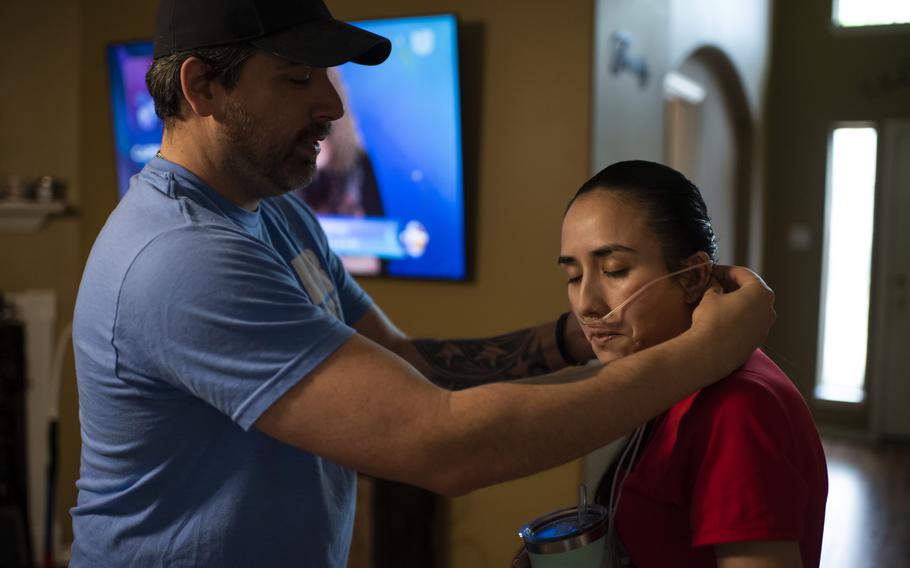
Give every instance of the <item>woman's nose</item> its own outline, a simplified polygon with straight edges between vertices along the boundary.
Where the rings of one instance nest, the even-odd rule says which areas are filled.
[[[597,316],[601,316],[609,312],[609,306],[607,300],[600,284],[596,279],[583,278],[581,284],[581,288],[579,296],[578,309],[580,315],[592,317]]]

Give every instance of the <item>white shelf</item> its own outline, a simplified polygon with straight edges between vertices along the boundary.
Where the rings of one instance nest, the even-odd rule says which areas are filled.
[[[63,213],[67,207],[66,202],[61,200],[47,201],[20,201],[6,200],[0,202],[0,232],[34,232],[41,228],[49,216]]]

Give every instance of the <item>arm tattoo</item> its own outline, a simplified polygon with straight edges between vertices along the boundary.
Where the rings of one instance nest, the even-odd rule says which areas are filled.
[[[452,390],[459,390],[488,383],[528,377],[550,372],[545,362],[543,349],[534,327],[491,338],[454,340],[416,339],[411,342],[431,368],[426,377],[439,386]]]

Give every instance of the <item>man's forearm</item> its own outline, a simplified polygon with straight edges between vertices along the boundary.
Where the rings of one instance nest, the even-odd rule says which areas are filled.
[[[450,393],[446,406],[451,414],[439,418],[437,428],[449,427],[456,430],[448,436],[457,443],[448,445],[445,454],[435,456],[439,467],[450,470],[453,478],[446,483],[457,494],[552,467],[583,455],[620,437],[698,389],[724,376],[741,363],[745,352],[710,354],[713,338],[687,332],[674,339],[617,361],[601,369],[595,378],[566,385],[495,385],[466,392]]]
[[[435,384],[450,390],[459,390],[488,383],[529,377],[555,371],[565,366],[555,344],[555,324],[552,322],[524,329],[494,337],[478,339],[412,339],[400,354],[407,359]]]
[[[556,342],[557,325],[555,321],[493,337],[472,339],[412,339],[399,330],[378,307],[374,306],[353,326],[359,333],[406,360],[432,382],[449,390],[459,390],[489,383],[531,377],[559,370],[567,364]],[[576,317],[566,317],[561,331],[565,351],[569,359],[575,361],[587,361],[594,356]]]

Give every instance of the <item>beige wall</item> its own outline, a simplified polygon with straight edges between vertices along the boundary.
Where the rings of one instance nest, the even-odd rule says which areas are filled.
[[[79,111],[80,81],[81,2],[55,0],[39,3],[13,0],[0,2],[0,175],[11,174],[27,176],[54,175],[67,182],[71,204],[76,208],[76,214],[52,218],[42,230],[32,233],[0,233],[0,291],[13,292],[36,288],[53,289],[57,296],[58,328],[70,320],[82,265],[80,246],[81,223],[78,211],[80,204],[80,154],[79,137],[81,118]],[[70,532],[68,516],[63,512],[75,502],[74,481],[78,470],[79,442],[74,376],[70,358],[64,367],[60,395],[61,436],[57,498],[58,514],[66,536]]]
[[[910,55],[910,32],[906,26],[885,32],[832,30],[830,23],[830,2],[778,2],[776,6],[774,45],[771,64],[773,70],[769,87],[767,155],[767,204],[765,228],[765,277],[776,291],[778,320],[767,342],[770,351],[806,395],[811,395],[815,376],[822,247],[827,143],[829,129],[835,121],[910,118],[910,87],[906,83],[890,91],[878,87],[881,75],[894,76]],[[868,410],[861,408],[852,411],[816,405],[815,412],[822,425],[838,428],[865,428]],[[808,250],[792,249],[788,243],[788,231],[795,225],[804,225],[811,231],[812,241]]]

